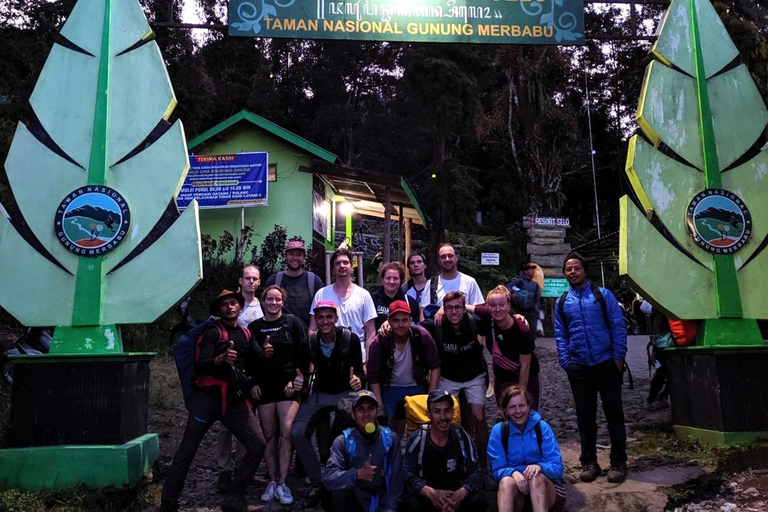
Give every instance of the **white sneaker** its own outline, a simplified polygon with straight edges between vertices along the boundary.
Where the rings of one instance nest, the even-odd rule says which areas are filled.
[[[291,505],[294,500],[290,490],[287,485],[284,483],[278,486],[276,490],[276,494],[278,499],[282,505]]]
[[[268,502],[272,500],[275,496],[275,492],[277,487],[276,481],[270,481],[267,486],[264,492],[261,496],[261,500],[264,502]]]

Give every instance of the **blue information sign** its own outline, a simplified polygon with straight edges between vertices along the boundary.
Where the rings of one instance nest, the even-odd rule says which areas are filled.
[[[193,199],[197,199],[200,209],[227,208],[235,208],[267,205],[268,156],[266,152],[220,155],[189,155],[190,169],[177,198],[177,204],[180,210],[186,208]]]

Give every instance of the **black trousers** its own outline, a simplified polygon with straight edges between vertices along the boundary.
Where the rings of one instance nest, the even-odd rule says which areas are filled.
[[[490,507],[485,493],[481,492],[475,492],[469,494],[460,504],[456,512],[484,512]],[[420,495],[409,494],[407,498],[407,506],[410,512],[439,512],[429,499]]]
[[[581,443],[580,461],[583,466],[597,461],[596,443],[597,435],[597,396],[599,392],[607,422],[611,445],[610,462],[613,467],[626,463],[626,434],[621,392],[623,375],[612,358],[595,366],[585,366],[571,363],[566,370],[574,398]]]
[[[210,427],[217,421],[221,421],[246,449],[246,453],[233,478],[231,492],[236,493],[243,492],[249,480],[258,468],[265,451],[265,446],[257,437],[257,420],[245,400],[228,401],[226,415],[222,415],[222,401],[205,391],[196,390],[190,398],[190,410],[183,438],[166,475],[162,492],[162,503],[176,504],[181,494],[187,474],[200,444]]]

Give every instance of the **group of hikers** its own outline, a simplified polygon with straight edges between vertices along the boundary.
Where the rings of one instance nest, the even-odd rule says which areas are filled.
[[[194,384],[185,399],[189,414],[183,438],[167,472],[162,493],[161,512],[176,511],[186,477],[202,438],[217,420],[225,426],[218,439],[220,473],[215,488],[224,494],[223,512],[247,511],[245,491],[264,457],[269,481],[260,499],[290,505],[295,501],[286,481],[295,450],[294,472],[310,484],[302,508],[321,506],[327,511],[384,512],[399,510],[451,512],[487,510],[486,487],[498,485],[497,502],[500,512],[564,510],[563,463],[555,434],[539,413],[541,381],[534,349],[537,312],[511,310],[518,294],[538,297],[530,284],[533,265],[525,265],[518,280],[494,287],[484,298],[475,279],[457,270],[458,256],[452,244],[442,244],[438,251],[439,274],[426,277],[426,256],[415,251],[408,258],[409,281],[402,263],[386,263],[378,270],[382,286],[372,294],[352,281],[353,255],[344,247],[334,252],[330,259],[335,281],[324,288],[317,275],[304,270],[305,244],[299,239],[288,241],[285,253],[286,269],[268,278],[259,298],[260,270],[251,264],[242,270],[238,291],[224,290],[209,304],[213,321],[194,341]],[[626,477],[626,438],[621,398],[621,378],[626,350],[626,331],[618,305],[611,292],[587,282],[587,262],[574,252],[564,260],[563,271],[571,287],[554,308],[558,358],[571,383],[581,441],[581,481],[591,482],[603,473],[597,462],[597,394],[601,396],[611,440],[609,481],[619,483]],[[501,417],[489,433],[485,403],[493,394]],[[240,441],[233,461],[231,435]],[[487,367],[484,350],[490,353],[492,372]]]

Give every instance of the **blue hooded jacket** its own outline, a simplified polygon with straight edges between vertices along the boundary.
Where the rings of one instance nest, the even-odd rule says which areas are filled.
[[[491,431],[487,450],[494,480],[500,482],[504,477],[511,476],[515,471],[522,472],[531,464],[538,464],[546,477],[556,483],[560,482],[564,473],[564,467],[559,446],[550,426],[542,420],[540,414],[535,411],[529,411],[528,422],[522,431],[508,419],[510,435],[507,454],[504,450],[501,437],[502,429],[502,423],[497,423]],[[534,425],[541,423],[542,443],[540,452]]]
[[[555,336],[559,362],[562,368],[566,368],[573,362],[580,365],[595,366],[609,359],[624,360],[627,350],[627,341],[626,328],[622,312],[614,295],[606,288],[599,288],[605,300],[608,319],[610,325],[606,325],[606,320],[601,306],[592,291],[589,282],[578,289],[570,288],[565,299],[564,312],[567,319],[567,327],[560,313],[559,298],[555,307]]]

